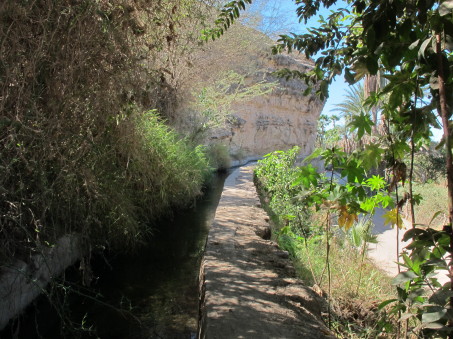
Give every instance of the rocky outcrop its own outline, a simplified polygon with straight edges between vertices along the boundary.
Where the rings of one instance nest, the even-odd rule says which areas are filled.
[[[185,126],[180,129],[190,134],[195,134],[202,130],[206,120],[196,118],[196,102],[200,100],[202,90],[206,88],[218,88],[218,81],[224,79],[227,72],[234,72],[244,77],[244,83],[230,83],[230,93],[224,83],[220,86],[218,96],[212,99],[215,103],[207,109],[217,109],[216,104],[232,115],[224,127],[208,131],[201,142],[225,144],[228,148],[233,159],[233,165],[244,164],[246,160],[257,159],[274,150],[286,150],[296,145],[301,147],[301,156],[311,153],[315,143],[318,119],[324,104],[314,94],[306,96],[302,95],[308,86],[301,80],[297,79],[288,80],[274,76],[274,72],[285,68],[305,73],[313,69],[314,63],[298,53],[290,54],[271,55],[271,47],[275,44],[272,40],[258,31],[239,25],[233,25],[221,38],[203,46],[199,53],[194,55],[192,72],[186,76],[181,92],[185,94],[183,102],[179,108],[183,119],[179,123]],[[242,86],[242,88],[263,82],[278,84],[271,92],[260,96],[255,96],[246,100],[242,98],[230,104],[221,101],[226,101],[222,94],[227,96]]]
[[[233,157],[237,159],[246,158],[257,158],[275,150],[286,150],[296,145],[301,146],[301,156],[310,154],[314,149],[318,119],[324,104],[313,95],[304,96],[303,92],[306,88],[305,83],[300,80],[293,79],[287,80],[273,76],[272,73],[283,68],[297,70],[304,73],[310,71],[313,67],[313,63],[300,57],[296,58],[290,55],[279,55],[263,57],[260,69],[248,77],[248,81],[253,84],[264,79],[269,82],[277,82],[279,86],[270,93],[242,102],[233,105],[234,121],[223,129],[215,131],[211,137],[211,141],[219,141],[228,146]]]

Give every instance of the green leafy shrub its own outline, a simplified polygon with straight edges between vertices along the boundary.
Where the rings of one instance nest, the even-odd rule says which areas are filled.
[[[220,143],[214,143],[207,146],[206,154],[209,160],[210,166],[217,170],[224,171],[231,167],[231,157],[229,153],[228,147]]]
[[[300,148],[296,146],[287,151],[278,151],[265,155],[263,160],[258,161],[258,165],[255,171],[255,175],[258,181],[258,184],[269,198],[269,206],[275,215],[278,225],[291,225],[295,227],[303,228],[308,219],[309,209],[302,205],[292,203],[297,196],[304,193],[300,186],[298,187],[292,185],[299,173],[299,169],[295,165]]]
[[[373,337],[381,332],[383,325],[379,321],[380,315],[376,312],[378,302],[393,295],[389,278],[370,261],[366,257],[367,244],[375,240],[370,234],[369,216],[358,220],[358,214],[372,214],[376,207],[390,204],[389,197],[385,193],[385,180],[380,176],[365,177],[363,166],[341,151],[334,149],[315,152],[311,158],[320,156],[337,170],[348,169],[344,179],[348,184],[341,184],[332,171],[329,175],[320,174],[312,165],[295,167],[295,149],[286,152],[275,152],[259,162],[255,171],[257,187],[267,199],[269,211],[276,216],[272,220],[277,223],[277,239],[280,245],[289,252],[294,260],[298,275],[307,283],[314,284],[316,289],[327,290],[330,312],[329,321],[340,337],[351,338]],[[349,236],[352,241],[345,241]],[[367,195],[366,191],[374,193]],[[339,225],[334,225],[335,220]]]

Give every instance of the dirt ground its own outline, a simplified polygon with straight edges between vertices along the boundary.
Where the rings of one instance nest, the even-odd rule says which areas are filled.
[[[375,263],[379,267],[390,276],[393,277],[398,274],[398,267],[397,262],[403,260],[397,256],[409,243],[402,241],[404,233],[411,228],[409,221],[403,219],[404,223],[404,227],[400,230],[396,227],[391,227],[388,225],[384,225],[384,221],[383,214],[387,212],[382,209],[378,209],[373,217],[374,228],[373,229],[373,234],[377,236],[377,243],[369,245],[368,255]],[[440,271],[436,276],[441,284],[445,284],[449,279],[445,272]],[[401,271],[405,271],[405,267],[401,267]]]
[[[252,178],[253,166],[237,168],[227,179],[208,239],[200,278],[201,300],[200,338],[335,338],[323,323],[320,316],[325,301],[295,277],[295,273],[287,252],[281,250],[273,241],[269,240],[270,232],[267,215],[260,206]]]

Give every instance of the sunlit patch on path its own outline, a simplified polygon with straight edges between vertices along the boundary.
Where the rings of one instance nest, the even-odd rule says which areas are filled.
[[[275,242],[258,237],[259,230],[267,227],[267,215],[259,206],[259,200],[252,179],[253,167],[249,166],[236,169],[227,180],[208,239],[201,277],[202,286],[201,329],[200,337],[205,338],[333,338],[320,319],[321,307],[321,300],[310,288],[303,286],[302,282],[294,278],[294,269],[287,253],[279,249]]]

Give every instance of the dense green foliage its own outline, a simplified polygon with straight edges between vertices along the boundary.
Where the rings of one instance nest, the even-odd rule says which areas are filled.
[[[266,156],[264,160],[259,161],[255,172],[256,182],[277,228],[277,239],[282,247],[289,251],[294,260],[299,275],[304,281],[324,290],[328,290],[330,305],[333,311],[332,326],[340,337],[354,338],[375,337],[384,329],[385,322],[377,321],[382,317],[376,312],[376,305],[379,301],[392,296],[390,279],[370,262],[364,259],[368,244],[374,241],[370,233],[369,220],[365,218],[352,225],[356,218],[351,209],[340,207],[348,193],[341,191],[337,176],[333,178],[318,174],[312,166],[296,166],[295,161],[298,151],[297,147],[286,152],[278,151]],[[371,180],[366,180],[361,184],[369,190],[379,190],[381,195],[381,205],[385,200],[379,178],[374,176]],[[364,195],[361,206],[364,214],[368,208],[371,214],[377,206],[379,199],[369,199]],[[342,211],[338,219],[334,213],[337,209]],[[349,185],[349,191],[354,189]],[[357,314],[355,318],[350,315]]]
[[[157,2],[116,0],[106,1],[85,0],[76,2],[58,1],[23,1],[7,0],[0,3],[0,173],[0,249],[1,262],[16,257],[25,258],[41,246],[51,246],[55,238],[65,233],[81,233],[91,243],[127,248],[136,245],[150,229],[147,225],[173,206],[185,205],[198,195],[208,166],[203,151],[172,133],[157,116],[174,119],[177,100],[178,76],[187,65],[187,56],[198,44],[198,32],[211,14],[206,5],[196,1],[161,1]]]
[[[298,170],[295,166],[297,156],[300,150],[298,146],[286,152],[279,151],[266,155],[264,159],[259,162],[260,166],[255,170],[255,174],[258,179],[260,185],[270,200],[269,203],[270,208],[278,219],[278,223],[284,225],[293,225],[296,227],[301,228],[305,219],[305,215],[307,211],[305,206],[293,204],[294,199],[301,193],[300,189],[291,185],[297,176]]]

